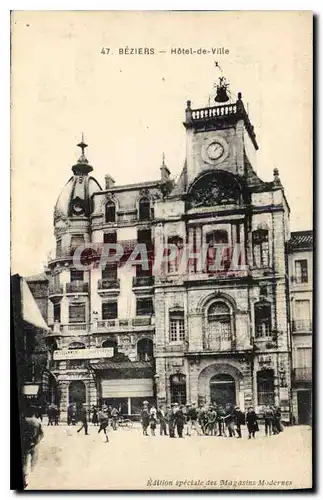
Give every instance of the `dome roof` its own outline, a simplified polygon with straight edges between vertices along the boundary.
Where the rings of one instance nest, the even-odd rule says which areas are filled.
[[[65,218],[78,215],[83,216],[89,216],[93,210],[91,199],[92,195],[98,191],[102,191],[101,187],[94,177],[73,175],[67,182],[57,200],[54,211],[54,220],[61,218]]]
[[[88,175],[93,169],[84,155],[84,150],[87,146],[82,139],[81,143],[77,145],[82,149],[82,153],[76,165],[72,166],[73,175],[64,187],[56,203],[54,211],[54,222],[60,218],[75,217],[89,217],[93,210],[93,204],[91,198],[93,194],[99,191],[103,191],[101,187],[94,177]]]

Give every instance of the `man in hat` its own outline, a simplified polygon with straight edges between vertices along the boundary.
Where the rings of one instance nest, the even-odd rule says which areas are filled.
[[[241,428],[242,427],[240,426],[245,424],[245,417],[244,413],[240,410],[239,406],[236,406],[233,413],[234,417],[234,422],[236,426],[237,436],[237,438],[242,438]]]
[[[178,403],[176,403],[177,407],[177,409],[175,413],[175,419],[178,437],[181,438],[183,438],[183,433],[184,423],[185,419],[183,411],[184,406],[182,404],[180,407]]]
[[[253,407],[249,407],[247,412],[246,419],[247,426],[248,430],[248,439],[251,439],[251,435],[254,439],[255,437],[255,432],[259,430],[257,419],[257,416],[255,412]]]
[[[175,416],[177,408],[174,406],[178,403],[172,403],[171,406],[171,410],[169,414],[169,422],[168,420],[169,428],[169,436],[170,438],[174,438],[176,437],[175,434],[176,416]]]

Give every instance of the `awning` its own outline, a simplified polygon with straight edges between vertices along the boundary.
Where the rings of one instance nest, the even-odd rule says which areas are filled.
[[[91,367],[95,370],[105,370],[110,369],[116,370],[135,369],[139,369],[150,368],[154,367],[152,362],[137,361],[132,362],[130,361],[126,361],[121,363],[115,362],[113,362],[91,363]]]
[[[115,380],[111,379],[101,381],[101,392],[103,398],[110,398],[133,397],[153,397],[153,382],[152,378],[146,378],[144,379],[119,379]]]
[[[51,331],[51,330],[46,323],[33,296],[27,283],[24,278],[21,278],[20,284],[21,288],[22,317],[22,319],[28,323],[44,330]]]

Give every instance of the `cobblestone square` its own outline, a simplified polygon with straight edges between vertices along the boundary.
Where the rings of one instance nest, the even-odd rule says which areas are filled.
[[[242,489],[263,488],[290,489],[311,487],[311,428],[307,426],[288,427],[279,435],[266,438],[262,426],[253,441],[248,439],[244,428],[243,439],[203,436],[196,436],[174,439],[158,435],[144,437],[138,424],[132,429],[120,429],[109,432],[110,443],[106,443],[103,433],[98,434],[97,427],[89,426],[89,436],[85,436],[83,432],[77,433],[77,426],[70,427],[63,425],[56,427],[44,426],[44,438],[40,445],[38,462],[29,479],[28,490],[76,489],[80,490],[137,489],[187,489],[191,488],[208,489]],[[278,484],[282,480],[286,484]]]

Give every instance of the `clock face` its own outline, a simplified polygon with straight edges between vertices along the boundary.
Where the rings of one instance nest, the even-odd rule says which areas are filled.
[[[224,149],[222,145],[218,142],[213,142],[208,146],[207,151],[207,153],[208,157],[212,160],[218,160],[223,154],[224,153]]]
[[[81,202],[77,201],[75,202],[74,202],[73,206],[73,210],[75,214],[80,215],[84,212],[84,208]]]

